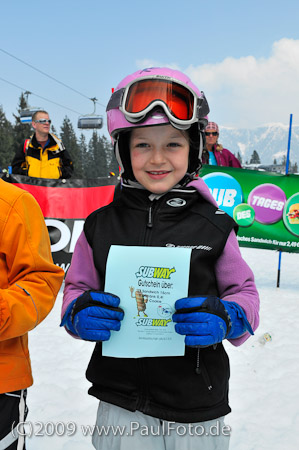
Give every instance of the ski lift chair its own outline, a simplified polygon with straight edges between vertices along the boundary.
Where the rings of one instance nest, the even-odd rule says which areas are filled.
[[[28,108],[20,111],[20,119],[21,123],[31,123],[32,121],[32,117],[34,113],[40,110],[42,109],[40,108],[35,107],[37,108],[32,107],[34,108]]]
[[[90,116],[83,116],[79,117],[78,122],[78,128],[83,129],[98,129],[102,128],[103,124],[103,118],[100,116],[92,115],[88,115]]]
[[[94,104],[94,110],[92,114],[86,115],[79,117],[77,125],[79,129],[98,129],[102,128],[103,124],[103,117],[95,114],[96,106],[95,104],[97,100],[96,98],[91,98]]]
[[[26,96],[26,104],[28,105],[27,108],[24,109],[20,111],[20,119],[21,123],[31,123],[33,114],[38,111],[42,109],[38,107],[30,107],[28,104],[28,97],[31,92],[29,91],[25,91],[24,95]]]

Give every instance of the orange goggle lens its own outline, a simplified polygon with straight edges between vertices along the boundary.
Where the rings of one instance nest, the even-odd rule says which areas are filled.
[[[166,80],[151,80],[141,80],[131,85],[127,94],[125,106],[125,111],[132,114],[142,112],[152,103],[159,100],[166,104],[171,114],[176,118],[180,120],[192,120],[194,109],[194,95],[186,87],[174,82]]]

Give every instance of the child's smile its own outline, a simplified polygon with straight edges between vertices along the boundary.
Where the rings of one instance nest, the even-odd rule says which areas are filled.
[[[134,175],[136,179],[144,188],[153,193],[160,194],[167,192],[181,180],[187,172],[189,153],[189,143],[184,134],[179,130],[169,125],[156,126],[133,128],[130,143],[130,148],[131,162]]]

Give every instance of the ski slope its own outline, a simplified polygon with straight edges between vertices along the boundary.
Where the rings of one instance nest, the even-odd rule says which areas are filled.
[[[276,288],[278,253],[271,251],[242,248],[241,253],[254,272],[261,299],[260,325],[254,336],[240,347],[234,347],[226,340],[225,345],[231,361],[230,404],[233,412],[226,417],[226,423],[232,430],[229,450],[297,450],[299,446],[299,390],[298,385],[299,361],[299,350],[298,316],[299,298],[298,254],[283,253],[281,273],[280,288]],[[85,378],[85,372],[94,344],[71,338],[64,329],[59,328],[62,293],[57,298],[55,307],[46,320],[30,333],[29,342],[35,384],[28,391],[28,401],[29,411],[26,429],[32,436],[27,439],[27,450],[85,450],[93,448],[88,426],[92,427],[95,421],[98,401],[86,393],[90,385]],[[262,345],[258,340],[266,331],[272,335],[272,341]]]

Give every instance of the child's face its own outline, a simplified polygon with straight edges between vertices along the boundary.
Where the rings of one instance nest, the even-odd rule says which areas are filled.
[[[155,126],[135,128],[131,132],[130,149],[131,163],[134,175],[136,179],[144,188],[153,193],[158,194],[162,194],[168,191],[180,181],[187,172],[189,152],[189,143],[186,137],[178,130],[170,125],[165,125],[161,126]]]

